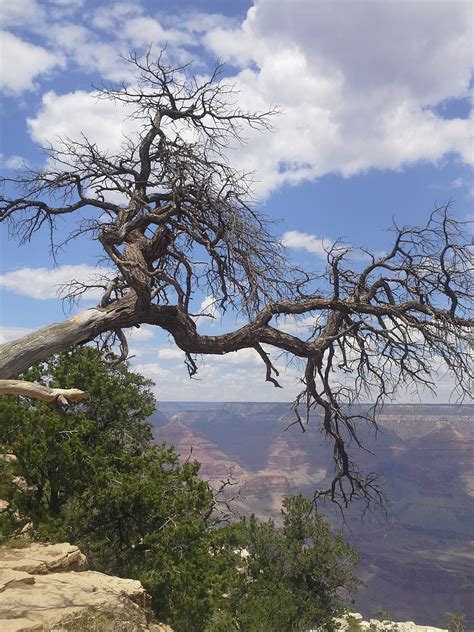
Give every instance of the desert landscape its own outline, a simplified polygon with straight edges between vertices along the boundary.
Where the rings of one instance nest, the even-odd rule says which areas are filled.
[[[377,433],[370,427],[361,428],[365,447],[370,451],[357,450],[357,457],[363,471],[380,473],[387,498],[387,517],[380,512],[362,513],[363,507],[355,505],[346,511],[344,525],[340,513],[327,503],[320,509],[330,517],[335,528],[342,528],[364,557],[358,573],[368,586],[357,595],[355,607],[367,617],[380,608],[388,611],[394,619],[422,621],[430,625],[441,624],[446,611],[465,612],[472,627],[474,623],[473,584],[473,507],[474,483],[472,456],[474,405],[387,405],[379,418],[379,429]],[[173,444],[182,459],[191,458],[201,462],[201,476],[217,484],[230,475],[236,484],[229,490],[232,496],[239,490],[239,498],[233,503],[239,512],[278,519],[281,500],[284,496],[301,493],[310,497],[331,473],[331,453],[319,428],[317,415],[311,418],[305,433],[296,425],[287,428],[295,420],[290,406],[282,403],[182,403],[162,402],[153,417],[155,441]]]

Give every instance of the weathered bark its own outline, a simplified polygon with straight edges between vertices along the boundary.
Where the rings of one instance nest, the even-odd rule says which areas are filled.
[[[305,343],[296,337],[269,327],[268,322],[276,308],[265,310],[251,323],[234,332],[217,336],[205,336],[198,334],[195,324],[191,317],[178,307],[149,305],[147,309],[137,308],[135,297],[127,297],[104,308],[96,308],[84,310],[75,316],[60,323],[54,323],[39,329],[23,337],[0,345],[0,378],[15,378],[35,363],[45,360],[70,345],[82,343],[93,339],[102,333],[116,329],[137,326],[143,323],[157,325],[171,333],[177,344],[183,351],[196,354],[223,354],[254,346],[260,342],[270,344],[303,357],[315,352],[316,348],[315,343]],[[329,304],[326,300],[310,301],[315,306]],[[302,313],[305,305],[301,305],[301,311],[292,306],[291,313]]]
[[[138,81],[130,85],[102,89],[100,97],[128,107],[143,127],[141,135],[124,139],[123,151],[117,156],[101,153],[94,141],[64,139],[47,151],[50,158],[45,169],[21,174],[5,187],[9,192],[16,183],[20,197],[0,196],[0,222],[7,221],[22,240],[27,242],[45,224],[53,235],[57,216],[76,215],[78,222],[63,243],[85,234],[97,239],[114,269],[114,279],[104,275],[92,287],[104,289],[100,304],[61,323],[51,324],[20,339],[0,345],[0,378],[16,378],[31,366],[72,345],[98,340],[106,359],[115,362],[126,358],[128,349],[124,329],[147,323],[167,331],[184,354],[190,375],[197,373],[196,354],[224,354],[252,347],[263,361],[267,381],[278,387],[278,370],[271,361],[265,344],[306,360],[301,392],[294,403],[297,421],[303,429],[314,406],[324,414],[323,429],[333,442],[337,475],[328,489],[317,493],[349,499],[370,496],[374,477],[363,478],[349,458],[346,445],[359,442],[360,417],[373,422],[379,404],[407,387],[434,389],[439,364],[444,364],[454,377],[454,385],[461,398],[471,392],[474,277],[471,237],[464,224],[451,218],[449,204],[434,210],[424,228],[394,226],[393,250],[380,256],[364,251],[367,264],[351,261],[350,249],[339,242],[328,248],[324,272],[315,274],[296,269],[287,258],[281,242],[273,236],[268,220],[248,205],[252,183],[228,164],[221,151],[241,135],[242,126],[268,128],[271,113],[244,112],[232,105],[232,88],[221,81],[218,68],[212,78],[201,83],[186,75],[186,68],[173,69],[147,55],[142,58],[132,54],[130,60],[138,71]],[[192,311],[203,294],[211,297],[222,313],[234,310],[248,319],[248,324],[232,332],[216,336],[200,335]],[[313,325],[299,337],[284,330],[280,316],[306,314]],[[92,286],[73,280],[64,295],[76,300]],[[351,411],[352,403],[369,399],[376,403],[366,415]],[[123,206],[109,201],[111,192],[119,193]],[[300,403],[306,409],[306,421],[298,412]]]
[[[72,389],[50,388],[38,383],[20,380],[0,379],[0,395],[16,395],[28,398],[35,399],[48,403],[58,403],[64,405],[74,403],[85,398],[86,394],[82,391],[78,389]]]
[[[328,324],[323,333],[314,340],[306,341],[269,325],[273,317],[283,315],[297,315],[315,311],[330,310],[343,316],[377,318],[387,317],[408,319],[409,325],[415,329],[422,328],[427,331],[430,323],[442,323],[446,318],[446,326],[451,323],[466,328],[474,326],[474,320],[454,317],[444,310],[432,308],[413,301],[406,301],[398,305],[376,305],[366,302],[355,302],[352,297],[345,300],[329,299],[317,296],[298,301],[281,301],[268,305],[248,324],[232,332],[216,336],[202,335],[198,333],[194,320],[180,307],[150,304],[147,308],[138,307],[135,294],[130,294],[104,308],[93,308],[85,310],[67,320],[43,327],[23,337],[0,345],[0,378],[15,378],[35,363],[43,361],[70,345],[83,343],[94,339],[102,333],[147,324],[156,325],[169,332],[182,350],[188,354],[221,355],[247,348],[255,348],[261,343],[273,346],[301,358],[312,358],[322,353],[336,340],[351,332],[342,329],[339,321]]]
[[[132,300],[126,298],[105,308],[94,308],[85,310],[74,316],[60,323],[53,323],[37,330],[21,338],[0,345],[0,378],[15,378],[35,363],[48,359],[52,355],[62,350],[68,346],[85,342],[94,338],[104,331],[110,331],[117,327],[128,327],[138,323],[137,318],[133,319],[133,308],[131,309]]]

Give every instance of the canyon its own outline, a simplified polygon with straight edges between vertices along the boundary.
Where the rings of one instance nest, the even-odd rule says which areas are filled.
[[[468,629],[474,629],[473,574],[474,497],[473,445],[474,405],[387,405],[379,415],[377,432],[370,424],[361,423],[359,430],[366,450],[352,449],[353,454],[363,471],[379,473],[387,499],[386,512],[365,512],[362,505],[351,505],[343,516],[329,503],[317,507],[326,514],[335,529],[341,529],[363,556],[358,573],[367,585],[355,598],[354,607],[369,619],[378,608],[388,611],[392,619],[422,621],[427,625],[442,626],[445,611],[463,612],[468,619]],[[201,475],[216,488],[229,477],[234,484],[228,490],[235,516],[252,513],[263,519],[270,517],[279,520],[282,497],[299,493],[312,497],[316,488],[322,487],[332,473],[331,449],[320,429],[320,416],[312,414],[305,433],[294,423],[294,414],[287,403],[184,403],[162,402],[152,418],[155,440],[173,445],[183,460],[190,458],[201,462]]]

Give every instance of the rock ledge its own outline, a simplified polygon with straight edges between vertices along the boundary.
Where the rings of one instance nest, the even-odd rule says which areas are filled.
[[[448,632],[447,630],[429,626],[418,625],[411,621],[401,622],[387,621],[383,621],[372,619],[368,621],[364,620],[361,614],[357,613],[353,613],[343,618],[336,620],[339,632],[346,632],[350,630],[350,625],[349,621],[351,618],[353,622],[357,623],[361,631],[374,632]]]
[[[85,567],[85,557],[78,548],[69,544],[48,545],[33,543],[25,548],[0,547],[0,631],[7,632],[90,630],[97,632],[130,631],[153,632],[168,632],[170,628],[149,621],[149,597],[139,581],[115,577],[92,571],[81,570]]]

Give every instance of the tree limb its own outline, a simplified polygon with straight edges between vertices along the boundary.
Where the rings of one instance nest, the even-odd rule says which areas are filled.
[[[133,136],[125,138],[119,155],[107,154],[86,138],[74,141],[67,138],[47,149],[48,161],[44,170],[26,172],[4,182],[6,193],[0,197],[0,221],[6,221],[21,241],[29,241],[45,223],[53,236],[57,217],[70,213],[78,222],[64,242],[84,235],[97,240],[114,270],[114,281],[104,283],[101,304],[60,323],[50,324],[20,339],[0,345],[0,378],[15,378],[32,365],[71,345],[100,341],[107,359],[125,358],[128,350],[122,330],[145,323],[158,326],[170,334],[184,353],[190,376],[198,371],[195,355],[224,354],[248,348],[256,350],[264,364],[266,380],[278,388],[278,372],[262,345],[269,345],[305,361],[303,387],[294,404],[297,422],[305,428],[299,408],[304,407],[306,424],[313,409],[323,413],[322,428],[334,447],[334,480],[317,494],[346,503],[353,499],[379,500],[375,477],[359,472],[348,451],[351,445],[361,446],[358,427],[367,422],[376,425],[376,414],[384,400],[392,400],[401,389],[434,388],[440,366],[451,372],[459,398],[472,396],[472,379],[474,268],[471,236],[464,223],[452,218],[449,203],[435,209],[424,227],[394,227],[393,247],[381,257],[364,250],[365,261],[351,259],[352,249],[337,243],[327,249],[326,267],[318,274],[298,270],[289,260],[281,241],[274,237],[269,220],[251,207],[251,178],[228,165],[224,148],[240,139],[243,127],[268,128],[273,109],[265,113],[243,111],[232,103],[233,89],[222,80],[219,66],[212,77],[199,82],[184,68],[169,68],[160,57],[130,55],[139,78],[133,84],[104,87],[98,97],[127,105],[140,130]],[[247,324],[223,335],[202,335],[193,317],[193,301],[201,301],[203,293],[212,297],[221,312],[235,311]],[[304,315],[316,317],[309,331],[289,333],[280,323]],[[70,298],[78,297],[87,288],[76,281],[70,288]],[[354,410],[357,402],[371,402],[363,413]],[[15,186],[22,194],[8,195]],[[110,203],[111,194],[122,203]],[[117,355],[110,347],[119,346]]]
[[[78,389],[72,389],[50,388],[38,383],[21,380],[0,379],[0,395],[16,395],[27,398],[39,400],[48,403],[64,405],[68,405],[82,400],[86,397],[86,393]]]

